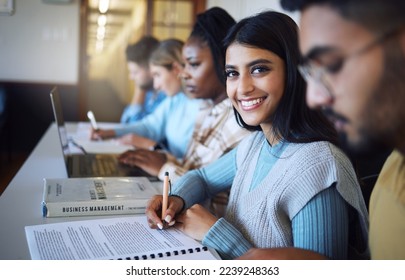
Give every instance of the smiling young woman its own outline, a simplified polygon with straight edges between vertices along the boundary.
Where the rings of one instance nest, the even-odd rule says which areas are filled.
[[[238,122],[245,128],[256,132],[244,139],[236,148],[206,167],[188,172],[173,187],[173,195],[169,199],[166,222],[176,221],[175,226],[204,244],[217,250],[223,258],[256,257],[249,249],[260,248],[265,249],[267,258],[320,258],[343,259],[368,257],[367,236],[367,211],[354,170],[349,160],[336,145],[336,133],[332,126],[320,112],[310,110],[305,103],[305,83],[297,68],[300,58],[298,46],[297,27],[293,20],[286,15],[270,11],[244,19],[232,27],[224,41],[226,49],[226,61],[227,93],[233,104]],[[224,190],[230,190],[230,197],[225,216],[219,219],[197,204]],[[161,197],[156,197],[149,205],[147,212],[150,223],[155,226],[162,223],[157,213],[160,213]]]
[[[232,102],[234,107],[239,113],[244,122],[250,126],[254,126],[265,125],[266,123],[271,124],[273,116],[284,93],[285,73],[285,64],[283,60],[275,54],[266,50],[258,48],[248,47],[242,44],[236,43],[229,46],[227,50],[226,65],[225,69],[227,78],[227,93]]]

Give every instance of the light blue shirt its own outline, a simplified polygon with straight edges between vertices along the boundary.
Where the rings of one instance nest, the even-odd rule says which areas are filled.
[[[158,106],[167,96],[162,92],[155,92],[152,90],[146,91],[144,102],[142,105],[138,104],[131,104],[126,106],[121,116],[120,122],[124,124],[127,123],[133,123],[140,120],[154,111]]]
[[[202,100],[200,99],[192,99],[188,97],[183,93],[179,93],[174,96],[168,97],[158,106],[154,112],[145,117],[141,120],[132,124],[129,124],[121,128],[116,129],[115,132],[118,137],[122,136],[126,134],[133,133],[153,140],[164,145],[171,154],[178,158],[182,158],[186,151],[192,136],[196,119]]]

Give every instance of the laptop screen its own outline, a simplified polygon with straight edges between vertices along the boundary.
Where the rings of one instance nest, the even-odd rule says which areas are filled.
[[[57,87],[55,87],[51,90],[50,94],[52,106],[54,114],[55,120],[57,126],[60,142],[63,152],[65,163],[67,162],[67,155],[70,154],[69,143],[66,129],[63,116],[62,107],[61,105],[59,93]]]

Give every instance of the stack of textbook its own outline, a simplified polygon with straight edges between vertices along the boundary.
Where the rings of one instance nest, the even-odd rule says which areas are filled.
[[[25,226],[25,233],[32,260],[50,260],[125,259],[132,260],[183,259],[220,259],[219,255],[212,249],[208,248],[179,230],[173,227],[163,230],[159,230],[150,228],[144,212],[148,201],[152,196],[162,193],[162,187],[159,183],[151,182],[145,177],[95,177],[91,178],[44,178],[44,189],[42,206],[44,217],[60,217],[67,216],[137,214],[91,219],[53,223],[49,221],[43,224]]]
[[[45,178],[42,207],[43,217],[50,217],[97,215],[137,214],[144,213],[148,201],[153,195],[161,194],[161,190],[155,183],[151,183],[146,177],[94,177],[92,178]]]

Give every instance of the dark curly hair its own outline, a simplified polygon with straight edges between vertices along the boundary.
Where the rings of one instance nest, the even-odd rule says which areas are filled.
[[[207,43],[210,49],[212,54],[216,72],[219,79],[224,86],[225,84],[225,76],[224,72],[225,58],[225,50],[222,44],[222,41],[225,37],[230,28],[236,23],[232,16],[230,16],[228,12],[221,8],[217,7],[213,7],[200,14],[197,15],[196,23],[194,25],[189,37],[196,37]]]

